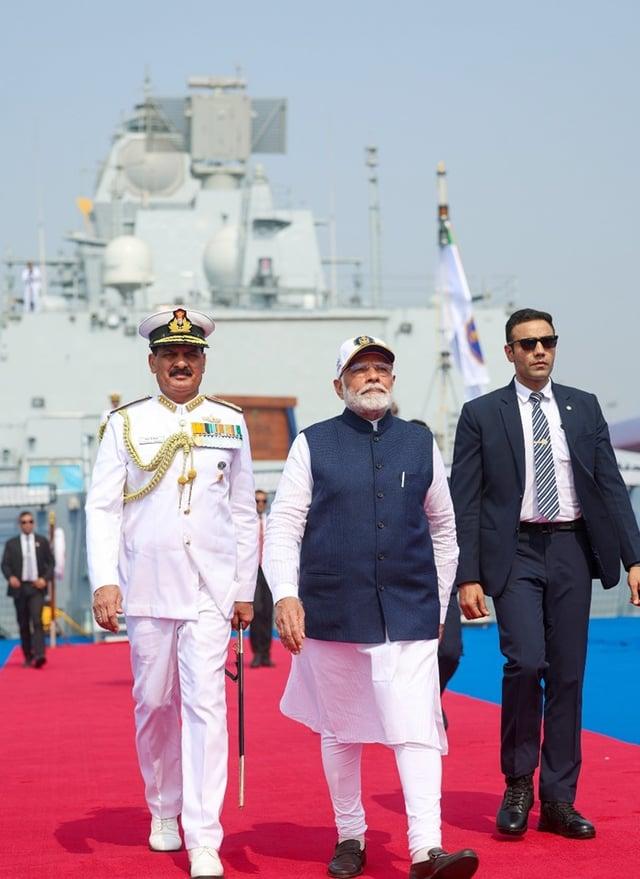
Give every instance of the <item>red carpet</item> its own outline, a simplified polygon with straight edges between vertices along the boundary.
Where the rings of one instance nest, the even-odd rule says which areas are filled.
[[[4,709],[1,729],[0,876],[15,879],[80,879],[167,879],[188,876],[186,853],[160,854],[147,850],[148,819],[135,758],[127,644],[64,646],[49,653],[49,663],[43,670],[22,669],[17,649],[0,674],[0,702]],[[632,879],[640,874],[640,748],[593,734],[584,734],[584,769],[577,806],[597,825],[597,839],[578,843],[530,830],[523,840],[501,841],[492,832],[502,789],[497,757],[498,709],[493,705],[451,694],[445,697],[449,719],[451,755],[446,759],[443,797],[444,843],[447,848],[470,846],[479,852],[481,863],[477,876],[495,879]],[[226,834],[222,854],[228,879],[245,876],[286,879],[326,876],[326,861],[335,841],[331,812],[321,772],[317,737],[281,716],[277,707],[289,662],[279,646],[274,651],[277,669],[247,670],[247,806],[241,811],[236,807],[235,686],[229,685],[231,748],[230,784],[223,818]],[[404,814],[392,755],[386,748],[370,746],[365,753],[363,777],[369,829],[367,878],[405,879],[408,874]],[[538,813],[536,809],[529,824],[534,828]]]

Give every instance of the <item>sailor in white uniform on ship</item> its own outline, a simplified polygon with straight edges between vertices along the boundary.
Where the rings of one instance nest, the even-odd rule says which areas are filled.
[[[87,547],[95,618],[100,627],[117,632],[117,615],[124,611],[131,648],[137,752],[151,818],[150,847],[157,851],[174,851],[182,846],[177,819],[180,814],[192,877],[215,877],[224,874],[218,854],[223,836],[220,816],[227,780],[227,735],[224,672],[231,627],[244,629],[251,621],[258,562],[258,534],[251,455],[246,425],[239,407],[199,392],[206,361],[207,338],[214,329],[213,320],[198,312],[180,308],[151,315],[140,323],[139,333],[150,342],[149,366],[158,383],[159,393],[113,410],[104,428],[87,500]]]
[[[29,260],[22,272],[23,290],[23,309],[26,313],[38,311],[39,309],[42,280],[40,268]]]
[[[395,355],[386,343],[369,335],[346,340],[339,349],[334,389],[347,406],[340,416],[305,428],[292,445],[271,510],[264,551],[265,574],[274,596],[277,627],[283,644],[295,655],[280,710],[320,734],[322,761],[335,815],[337,843],[327,874],[343,879],[361,874],[366,864],[366,820],[361,798],[360,766],[363,743],[380,742],[394,750],[408,817],[408,841],[411,858],[410,879],[465,879],[475,873],[479,859],[470,849],[449,853],[441,848],[441,757],[448,749],[440,702],[437,651],[456,571],[458,554],[454,514],[442,458],[430,431],[391,414]]]

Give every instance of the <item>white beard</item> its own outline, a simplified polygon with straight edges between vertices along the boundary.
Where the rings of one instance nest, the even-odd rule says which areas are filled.
[[[384,413],[390,408],[392,401],[392,396],[391,392],[385,389],[378,389],[364,393],[356,393],[347,388],[343,380],[342,385],[344,402],[347,407],[361,417],[366,418],[372,414]]]

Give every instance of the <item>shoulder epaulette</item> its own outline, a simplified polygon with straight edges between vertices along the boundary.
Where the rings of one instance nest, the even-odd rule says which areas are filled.
[[[144,402],[152,398],[150,394],[145,397],[129,402],[110,410],[109,415],[111,415],[126,408],[128,408],[139,403]]]
[[[208,400],[230,408],[238,412],[242,413],[242,408],[230,402],[212,395],[205,395],[206,399]]]

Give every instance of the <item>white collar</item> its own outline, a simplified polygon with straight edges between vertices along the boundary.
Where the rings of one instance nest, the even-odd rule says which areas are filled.
[[[516,377],[514,380],[516,393],[521,403],[525,403],[529,401],[532,390],[521,383]],[[549,379],[545,386],[536,393],[540,393],[543,398],[549,400],[553,399],[552,383],[550,379]]]

